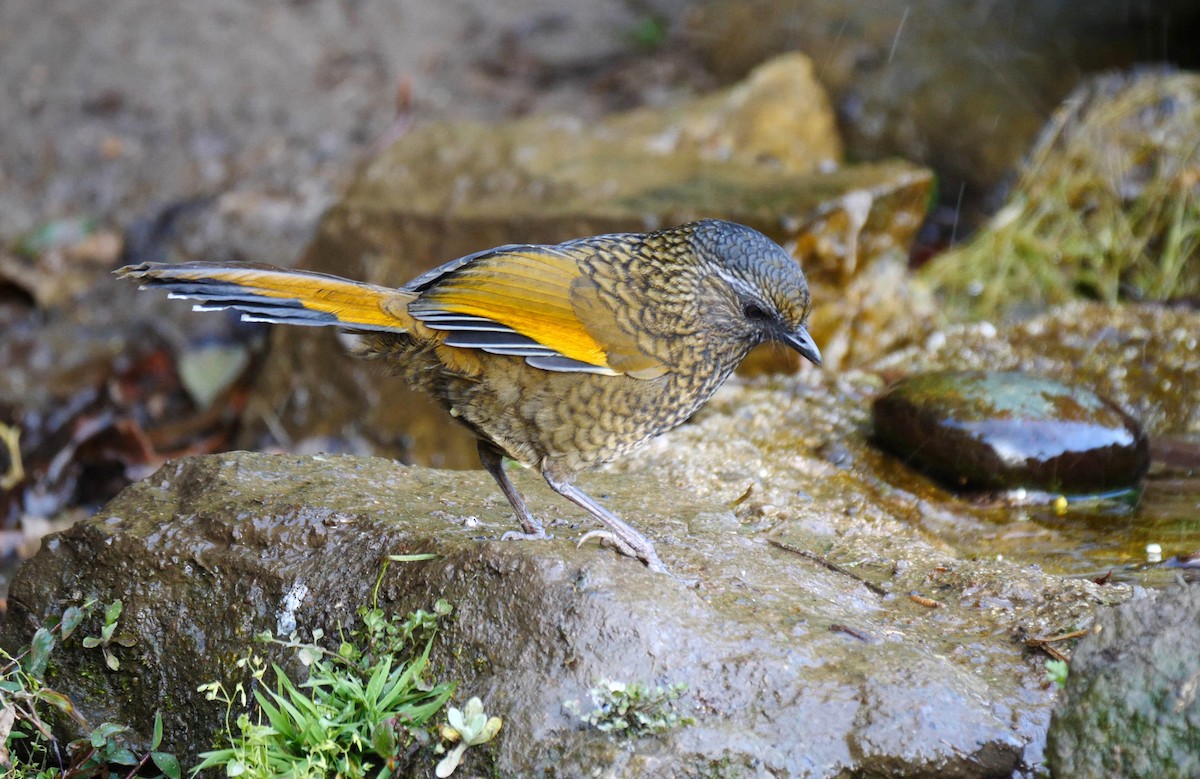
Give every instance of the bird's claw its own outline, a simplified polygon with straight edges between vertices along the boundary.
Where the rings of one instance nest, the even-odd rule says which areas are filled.
[[[644,563],[649,570],[656,572],[668,572],[652,547],[645,549],[639,549],[609,530],[596,529],[588,532],[581,536],[577,544],[577,549],[593,538],[599,539],[600,545],[611,547],[622,555],[636,559]]]
[[[586,542],[594,538],[599,539],[601,546],[610,546],[626,556],[638,558],[637,551],[630,545],[608,530],[596,529],[588,532],[581,536],[577,544],[577,548],[581,548]]]
[[[521,541],[544,540],[554,538],[542,528],[538,528],[537,530],[532,532],[508,531],[502,534],[501,540],[506,541]]]

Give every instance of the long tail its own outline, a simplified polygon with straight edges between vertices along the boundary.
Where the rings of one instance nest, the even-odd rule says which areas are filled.
[[[312,272],[286,270],[263,264],[229,264],[194,262],[174,265],[154,263],[126,266],[116,271],[119,276],[139,281],[143,288],[158,288],[168,291],[170,297],[201,301],[193,310],[237,309],[246,321],[280,323],[310,326],[336,326],[355,331],[408,332],[414,324],[407,312],[408,303],[417,297],[415,293],[352,281],[335,276]]]

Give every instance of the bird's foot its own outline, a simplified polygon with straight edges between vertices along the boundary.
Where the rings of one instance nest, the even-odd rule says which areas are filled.
[[[658,557],[652,545],[647,540],[645,546],[639,548],[627,540],[608,530],[597,529],[587,532],[579,539],[577,547],[581,547],[585,543],[594,538],[599,539],[601,545],[610,547],[625,556],[637,559],[644,563],[648,569],[654,572],[666,573],[667,569]]]
[[[508,531],[502,534],[501,540],[510,541],[544,540],[554,538],[541,527],[537,527],[536,530],[523,532],[519,531]]]

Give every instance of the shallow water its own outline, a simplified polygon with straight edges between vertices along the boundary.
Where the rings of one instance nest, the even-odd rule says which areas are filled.
[[[1073,498],[1064,503],[1052,499],[1020,505],[1007,498],[977,498],[969,513],[980,521],[963,523],[961,513],[940,522],[931,519],[927,510],[921,524],[940,539],[982,557],[1001,557],[1014,562],[1034,564],[1051,573],[1100,579],[1110,575],[1113,580],[1134,582],[1149,586],[1167,585],[1181,576],[1189,581],[1200,579],[1200,568],[1179,567],[1172,558],[1200,552],[1200,480],[1153,476],[1147,479],[1141,491],[1106,498]],[[1150,551],[1155,544],[1161,551],[1157,556]]]
[[[1057,533],[1066,544],[1063,549],[1043,550],[1034,547],[1033,552],[1049,553],[1045,568],[1065,573],[1102,576],[1111,569],[1114,578],[1139,581],[1146,584],[1162,584],[1175,581],[1179,574],[1190,580],[1200,579],[1200,569],[1171,567],[1171,558],[1188,555],[1200,551],[1200,479],[1150,478],[1133,506],[1119,500],[1079,504],[1060,517],[1052,510],[1040,509],[1031,515],[1031,521]],[[1153,551],[1154,544],[1161,550],[1157,555]]]

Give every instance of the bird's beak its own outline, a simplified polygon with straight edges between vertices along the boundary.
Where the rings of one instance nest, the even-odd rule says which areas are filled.
[[[794,332],[781,334],[781,340],[815,365],[820,366],[822,362],[820,352],[806,328],[802,326]]]

